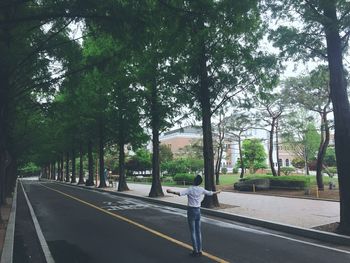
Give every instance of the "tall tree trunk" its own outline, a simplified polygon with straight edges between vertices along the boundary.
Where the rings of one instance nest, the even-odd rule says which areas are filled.
[[[76,158],[75,149],[73,149],[72,152],[72,170],[71,183],[76,183]]]
[[[223,154],[223,147],[225,146],[221,145],[224,143],[220,143],[220,144],[217,150],[218,150],[218,156],[216,161],[215,170],[215,177],[216,185],[219,185],[220,183],[220,175],[221,165],[221,161]]]
[[[219,180],[221,167],[221,162],[223,154],[224,147],[225,129],[225,128],[221,126],[224,125],[222,117],[222,113],[220,113],[220,118],[218,127],[219,141],[217,151],[217,158],[215,166],[215,173],[216,185],[219,185],[220,183],[220,178]]]
[[[276,119],[274,118],[272,118],[272,121],[269,133],[269,160],[271,171],[273,176],[277,176],[277,174],[274,166],[273,157],[273,138],[275,126]],[[277,161],[278,163],[278,160]]]
[[[241,168],[240,175],[241,180],[244,177],[245,169],[244,163],[242,150],[241,139],[241,132],[240,131],[238,138],[239,155],[240,157],[240,170]]]
[[[65,182],[69,182],[70,181],[69,166],[69,152],[66,152],[66,175]]]
[[[93,163],[94,163],[92,151],[92,143],[90,139],[88,142],[88,180],[86,182],[86,186],[93,186],[94,184],[94,177],[93,179],[94,172]]]
[[[3,197],[6,192],[6,187],[5,183],[6,179],[6,170],[8,166],[9,154],[7,146],[8,141],[7,138],[8,133],[7,129],[8,109],[8,105],[9,99],[8,99],[10,87],[9,82],[10,84],[9,77],[9,67],[4,66],[1,62],[0,71],[0,205],[2,205],[4,200]],[[10,54],[8,51],[10,47],[10,43],[9,38],[10,40],[9,32],[3,32],[2,37],[6,39],[6,45],[2,45],[3,52]],[[0,213],[0,223],[2,220],[0,211]]]
[[[104,175],[104,136],[102,123],[100,121],[99,134],[99,175],[100,183],[98,187],[100,188],[107,187]]]
[[[61,166],[60,177],[60,181],[63,181],[64,179],[64,155],[62,152],[61,158],[60,162],[61,160]]]
[[[164,196],[161,184],[160,177],[160,172],[159,149],[159,131],[160,127],[159,104],[158,100],[159,100],[157,92],[157,84],[155,79],[151,85],[151,116],[152,138],[152,147],[153,151],[152,156],[152,184],[150,192],[148,197],[155,197]]]
[[[78,184],[84,184],[84,177],[83,160],[83,151],[82,142],[80,142],[79,149],[79,179]]]
[[[340,225],[339,230],[350,235],[350,193],[349,189],[350,185],[350,164],[349,160],[350,140],[350,109],[344,72],[342,57],[342,47],[341,38],[339,34],[336,5],[335,1],[322,1],[325,17],[327,17],[327,24],[325,24],[325,29],[327,44],[327,51],[330,74],[330,92],[333,105],[335,125],[335,146],[338,174],[340,201]]]
[[[120,132],[119,143],[119,176],[118,191],[125,191],[129,190],[129,189],[126,182],[125,171],[125,162],[124,137],[123,130],[122,132],[123,126],[122,129],[118,132]]]
[[[60,175],[60,171],[61,169],[60,164],[61,166],[60,160],[57,160],[57,177],[54,179],[57,181],[59,181]]]
[[[278,119],[276,119],[276,143],[275,148],[276,146],[276,151],[277,167],[277,176],[280,176],[281,174],[281,169],[279,159],[279,135],[278,130],[279,126],[278,123]]]
[[[322,175],[323,162],[327,147],[328,147],[330,136],[329,128],[328,124],[326,108],[321,114],[321,139],[319,149],[317,156],[316,171],[316,176],[318,189],[322,191],[324,190],[323,176]]]
[[[55,180],[56,178],[56,163],[54,160],[52,163],[52,178],[50,179]]]
[[[216,188],[214,180],[214,160],[212,135],[211,116],[211,112],[210,95],[208,75],[207,68],[207,63],[206,50],[204,40],[201,40],[201,48],[199,58],[199,75],[200,85],[198,95],[198,99],[200,103],[201,109],[202,119],[203,141],[204,172],[205,180],[205,189],[212,191],[216,191]],[[216,207],[220,207],[217,195],[209,196],[206,195],[202,202],[202,206],[207,208]],[[203,21],[200,21],[200,26],[201,30],[204,30],[204,26]]]

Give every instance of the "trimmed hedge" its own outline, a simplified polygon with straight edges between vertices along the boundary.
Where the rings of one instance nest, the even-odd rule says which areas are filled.
[[[295,172],[295,168],[293,167],[281,167],[280,170],[283,174],[287,176],[294,172]]]
[[[278,177],[268,176],[250,176],[252,177],[247,177],[242,180],[234,185],[235,189],[240,190],[239,188],[241,188],[247,191],[248,189],[248,191],[252,189],[252,184],[256,184],[256,190],[260,189],[259,188],[258,185],[263,183],[262,182],[268,179],[269,183],[269,189],[285,189],[298,190],[307,188],[310,184],[309,178],[307,178],[303,176],[282,176]],[[265,188],[266,190],[266,183],[264,183]],[[246,186],[248,187],[243,187]]]
[[[189,185],[193,184],[193,183],[195,176],[196,175],[185,173],[177,173],[179,174],[175,174],[175,176],[173,178],[176,183],[176,184]]]
[[[287,189],[292,189],[299,190],[304,189],[308,186],[307,181],[308,180],[280,180],[272,178],[271,180],[270,178],[270,188],[273,189],[282,189],[280,188]]]
[[[255,186],[255,190],[268,190],[270,187],[270,180],[268,179],[263,178],[260,178],[256,179],[242,179],[234,184],[234,188],[235,190],[244,191],[253,191]],[[253,186],[254,184],[254,188]]]

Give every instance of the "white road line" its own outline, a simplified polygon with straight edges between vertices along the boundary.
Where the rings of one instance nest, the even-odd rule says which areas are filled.
[[[55,262],[52,256],[47,243],[45,239],[41,229],[38,221],[35,214],[31,204],[24,189],[22,182],[20,182],[25,198],[27,202],[28,207],[30,211],[35,228],[39,239],[39,241],[43,250],[45,258],[47,262],[48,263],[55,263]]]

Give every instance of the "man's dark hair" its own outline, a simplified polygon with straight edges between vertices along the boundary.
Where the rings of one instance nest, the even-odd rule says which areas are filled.
[[[196,186],[197,186],[201,184],[203,180],[201,176],[199,175],[197,175],[194,179],[194,183],[192,183]]]

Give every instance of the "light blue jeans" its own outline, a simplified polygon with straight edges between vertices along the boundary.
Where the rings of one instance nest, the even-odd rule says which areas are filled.
[[[200,252],[202,251],[202,247],[201,228],[201,215],[200,208],[194,207],[188,207],[187,212],[187,217],[190,230],[191,237],[193,249],[194,252]]]

